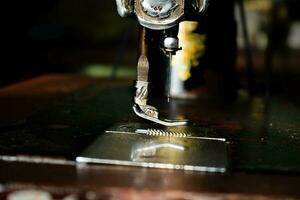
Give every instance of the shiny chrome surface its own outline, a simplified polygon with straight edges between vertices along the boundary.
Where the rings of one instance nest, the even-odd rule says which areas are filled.
[[[227,159],[226,142],[224,141],[199,139],[195,138],[162,137],[142,135],[144,134],[117,132],[113,133],[109,132],[99,136],[95,142],[90,146],[79,156],[75,159],[79,163],[85,163],[106,164],[159,168],[185,170],[209,172],[225,172],[227,167]]]
[[[154,107],[146,105],[145,107],[143,105],[142,108],[147,108],[143,110],[138,106],[140,105],[135,104],[133,107],[133,109],[136,115],[144,119],[160,124],[160,125],[172,127],[173,126],[182,126],[187,125],[188,121],[184,120],[173,120],[161,119],[158,117],[158,113],[156,109]]]
[[[134,9],[133,4],[133,0],[116,0],[117,9],[118,13],[121,17],[127,17],[131,15],[132,13],[133,15]]]
[[[166,51],[169,52],[174,52],[174,55],[176,51],[179,50],[179,43],[178,38],[174,37],[166,37],[163,42],[163,46]]]
[[[139,105],[147,105],[148,98],[149,82],[143,81],[136,81],[135,85],[136,91],[136,93],[134,98],[134,102]]]
[[[208,4],[208,0],[191,0],[187,1],[183,0],[126,0],[116,0],[117,8],[118,12],[121,17],[127,17],[133,14],[134,12],[138,19],[138,20],[141,25],[150,29],[156,30],[160,30],[167,29],[179,24],[182,20],[185,13],[185,4],[189,5],[189,9],[188,12],[195,13],[200,13],[204,11]]]
[[[175,0],[141,0],[142,4],[143,11],[148,15],[154,17],[164,18],[169,17],[171,11],[178,5]]]
[[[133,109],[136,115],[140,117],[159,124],[166,126],[179,126],[186,125],[188,121],[184,120],[175,120],[159,119],[159,115],[158,111],[155,107],[148,105],[147,106],[148,95],[148,91],[149,83],[145,81],[136,81],[135,88],[136,86],[136,94],[134,98],[134,103]]]
[[[192,6],[196,12],[200,13],[204,11],[208,4],[208,0],[193,0],[191,1],[192,5]]]
[[[136,15],[140,24],[143,26],[153,30],[161,30],[170,28],[176,25],[180,22],[180,20],[184,15],[184,0],[161,0],[157,1],[153,0],[136,0],[134,6]]]

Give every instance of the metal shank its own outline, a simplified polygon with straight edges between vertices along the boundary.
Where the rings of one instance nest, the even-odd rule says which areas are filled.
[[[137,68],[137,80],[135,85],[136,91],[134,99],[135,106],[134,104],[133,108],[134,112],[140,117],[166,126],[177,126],[184,125],[188,122],[184,121],[177,121],[163,120],[158,118],[158,112],[156,108],[147,104],[148,99],[149,87],[148,77],[149,71],[149,64],[147,52],[148,48],[147,41],[148,43],[146,28],[142,27],[140,27],[140,48],[138,61]]]

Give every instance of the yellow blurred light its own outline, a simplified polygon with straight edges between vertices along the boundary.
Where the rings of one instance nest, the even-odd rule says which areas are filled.
[[[190,21],[186,21],[179,24],[179,33],[178,35],[180,48],[182,46],[182,50],[177,53],[173,60],[173,63],[180,64],[178,65],[182,66],[179,72],[179,78],[184,81],[191,77],[190,71],[191,67],[197,67],[199,64],[199,57],[203,55],[205,49],[205,45],[204,43],[206,39],[206,36],[195,32],[198,26],[198,22]]]

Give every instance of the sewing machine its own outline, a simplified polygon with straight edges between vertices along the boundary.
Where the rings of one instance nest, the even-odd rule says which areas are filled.
[[[190,20],[204,12],[207,5],[207,0],[201,0],[187,1],[181,0],[166,0],[162,1],[146,0],[116,0],[119,15],[123,17],[136,16],[139,23],[139,48],[137,66],[137,79],[135,83],[135,93],[133,109],[136,115],[149,121],[144,123],[136,122],[123,124],[119,124],[107,130],[105,134],[101,136],[77,158],[77,162],[90,163],[97,163],[125,165],[147,167],[164,168],[219,172],[226,172],[227,163],[227,150],[225,138],[209,131],[205,131],[203,127],[194,125],[184,120],[171,120],[159,118],[159,113],[156,107],[147,104],[149,91],[149,73],[155,62],[152,61],[159,58],[151,56],[152,51],[157,52],[161,52],[170,59],[170,62],[164,63],[162,67],[168,68],[171,63],[172,57],[177,51],[181,50],[177,36],[179,28],[179,23],[186,19]],[[160,87],[164,87],[169,82],[161,83]],[[170,74],[163,74],[168,77]]]
[[[236,101],[225,102],[208,98],[190,99],[171,99],[167,104],[166,98],[153,99],[153,94],[168,86],[156,76],[168,77],[168,73],[157,73],[157,69],[165,70],[169,68],[169,59],[175,60],[185,49],[178,25],[181,21],[201,17],[199,25],[201,29],[210,24],[207,34],[207,47],[210,57],[209,62],[199,62],[199,66],[191,69],[202,71],[208,65],[221,69],[229,75],[219,86],[227,85],[235,74],[226,66],[234,66],[234,42],[236,38],[233,22],[233,0],[210,0],[208,6],[187,0],[184,5],[177,1],[148,1],[137,0],[129,2],[117,1],[122,16],[130,16],[140,21],[140,48],[134,107],[136,114],[132,111],[132,89],[131,81],[105,79],[97,80],[71,75],[61,75],[51,74],[26,81],[1,89],[1,169],[0,177],[2,181],[0,196],[4,198],[12,193],[22,196],[30,194],[44,194],[48,190],[53,198],[114,199],[144,199],[150,196],[157,199],[168,198],[173,199],[208,198],[233,199],[291,199],[299,197],[300,147],[300,113],[299,104],[284,94],[278,94],[277,87],[269,91],[267,98],[260,94],[246,96],[243,92]],[[295,98],[299,96],[296,90],[299,81],[292,80],[298,77],[299,70],[291,70],[290,65],[285,64],[273,75],[285,73],[289,75],[280,81],[274,76],[276,83],[281,83],[293,93]],[[212,172],[213,174],[164,170],[143,169],[142,167]],[[153,20],[162,23],[172,18],[170,27],[153,26]],[[187,119],[190,121],[172,121],[164,120],[159,116],[165,116],[169,119]],[[100,9],[94,8],[103,18],[107,17]],[[108,165],[124,165],[137,167],[110,166]],[[161,59],[157,59],[153,54],[160,54]],[[147,11],[136,8],[143,5]],[[23,61],[14,55],[13,59]],[[91,166],[85,163],[101,164]],[[269,51],[274,51],[271,44]],[[225,175],[220,173],[231,171]],[[106,24],[100,24],[100,29]],[[88,1],[88,5],[95,6]],[[240,79],[245,83],[242,75]],[[89,11],[88,7],[81,6]]]
[[[177,126],[186,125],[187,121],[172,120],[160,119],[158,110],[154,107],[147,104],[149,89],[149,68],[153,67],[151,61],[149,61],[148,50],[149,43],[154,42],[160,42],[159,47],[170,59],[169,65],[171,63],[172,55],[175,55],[177,51],[182,49],[179,46],[178,38],[177,36],[180,22],[186,19],[192,19],[192,16],[200,15],[205,9],[207,4],[207,0],[195,0],[191,1],[177,0],[166,0],[162,1],[148,0],[137,1],[127,0],[117,0],[117,9],[120,16],[127,17],[135,14],[140,25],[139,36],[139,52],[137,66],[137,80],[135,85],[136,89],[136,93],[134,99],[133,111],[140,117],[165,126]],[[154,30],[160,38],[156,41],[151,38]],[[170,84],[170,79],[167,83],[166,84]],[[166,76],[170,76],[168,73]]]

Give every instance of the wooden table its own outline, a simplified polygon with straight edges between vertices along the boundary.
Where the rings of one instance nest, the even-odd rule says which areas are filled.
[[[227,174],[204,173],[103,165],[79,165],[74,162],[74,158],[96,138],[100,133],[118,121],[139,120],[130,111],[131,99],[130,81],[125,80],[115,82],[72,75],[53,74],[40,77],[0,89],[0,158],[0,180],[2,184],[0,195],[1,199],[15,191],[33,189],[47,191],[56,199],[62,199],[68,196],[77,199],[210,199],[269,199],[300,198],[300,144],[300,111],[297,106],[282,98],[275,97],[267,114],[264,102],[262,97],[239,100],[233,104],[215,101],[200,100],[196,101],[180,102],[178,112],[206,127],[219,131],[232,141],[231,148],[232,168]]]

